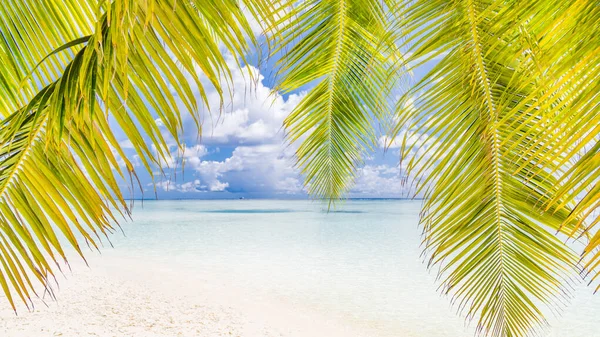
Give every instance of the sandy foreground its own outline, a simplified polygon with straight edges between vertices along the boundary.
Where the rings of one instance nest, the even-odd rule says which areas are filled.
[[[252,336],[369,336],[373,335],[346,322],[342,323],[296,304],[265,296],[230,284],[227,279],[216,279],[211,276],[191,276],[167,266],[158,266],[135,259],[102,256],[90,258],[91,269],[79,262],[71,262],[72,270],[59,278],[60,289],[56,289],[57,301],[34,299],[35,309],[29,313],[25,307],[20,308],[17,317],[10,309],[6,298],[0,297],[0,337],[88,336]]]

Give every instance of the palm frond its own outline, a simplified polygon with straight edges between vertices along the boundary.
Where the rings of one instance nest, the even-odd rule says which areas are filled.
[[[3,1],[0,5],[0,58],[2,66],[0,77],[4,85],[0,85],[0,112],[5,117],[19,108],[26,105],[33,96],[46,85],[54,81],[62,74],[62,70],[73,55],[72,53],[59,53],[47,59],[37,70],[36,78],[26,78],[40,61],[64,44],[91,33],[95,20],[94,5],[95,1],[84,1],[68,0],[59,2],[49,1],[26,1]]]
[[[266,15],[256,21],[268,23],[277,15],[275,4],[267,6],[252,0],[244,1],[246,8],[235,0],[213,2],[195,1],[115,0],[89,3],[81,1],[43,1],[39,7],[32,5],[20,7],[8,1],[0,5],[0,59],[8,65],[0,70],[0,106],[3,117],[0,138],[0,227],[0,284],[12,306],[16,309],[15,296],[28,304],[39,282],[51,292],[49,282],[62,261],[66,261],[65,244],[72,246],[83,257],[80,240],[97,249],[101,240],[129,210],[118,184],[126,173],[135,174],[133,166],[124,154],[108,121],[113,120],[132,143],[147,171],[152,175],[154,166],[170,156],[170,148],[154,119],[158,118],[179,144],[184,112],[177,103],[176,95],[200,127],[198,105],[208,102],[205,86],[208,81],[222,97],[230,75],[225,53],[231,53],[242,65],[244,55],[252,43],[257,43],[245,15]],[[200,92],[199,102],[193,89]],[[125,163],[120,167],[117,156]]]
[[[567,208],[571,211],[568,221],[577,223],[569,235],[578,238],[584,233],[592,237],[584,251],[584,268],[595,275],[590,282],[598,278],[597,270],[600,259],[597,248],[600,235],[595,227],[600,220],[597,211],[600,201],[598,182],[600,175],[598,168],[598,157],[600,121],[597,116],[600,103],[600,87],[599,83],[600,73],[600,27],[596,24],[600,18],[600,10],[595,3],[572,1],[560,2],[552,21],[547,17],[537,37],[537,45],[540,50],[537,59],[543,72],[538,89],[537,107],[544,112],[537,135],[524,133],[518,141],[526,145],[520,157],[535,158],[538,169],[533,175],[543,169],[558,177],[557,184],[560,188],[555,193],[550,195],[544,206],[546,210]],[[540,148],[551,147],[553,156],[540,155]]]
[[[567,202],[563,208],[551,206],[546,213],[540,209],[558,193],[558,172],[564,172],[555,164],[547,170],[540,166],[539,157],[561,159],[554,149],[556,142],[537,143],[536,156],[522,156],[530,148],[523,138],[544,135],[544,112],[535,103],[543,93],[537,87],[539,80],[535,54],[522,52],[531,49],[527,37],[538,33],[541,28],[534,25],[543,17],[551,19],[539,6],[523,12],[521,7],[493,1],[417,1],[401,10],[400,16],[404,18],[410,57],[406,61],[417,65],[431,58],[447,54],[424,79],[417,83],[398,104],[397,134],[401,129],[435,138],[437,146],[426,149],[424,155],[410,161],[408,169],[414,173],[428,171],[429,175],[420,180],[417,190],[426,198],[421,219],[424,229],[424,242],[430,265],[439,267],[444,293],[451,295],[460,312],[477,321],[477,330],[487,336],[503,337],[533,335],[545,321],[543,312],[554,308],[568,293],[569,282],[576,274],[577,256],[554,234],[558,231],[569,233],[576,230],[575,220],[569,218],[571,204]],[[406,109],[405,99],[415,97],[416,109]],[[408,154],[413,144],[403,144],[403,154]]]
[[[61,235],[83,257],[79,241],[75,233],[80,233],[84,241],[91,247],[98,248],[102,237],[113,229],[111,222],[114,218],[110,207],[124,206],[124,200],[115,201],[113,195],[120,193],[112,171],[119,168],[108,141],[103,138],[102,130],[108,127],[102,118],[88,124],[95,129],[93,133],[83,132],[70,122],[65,127],[65,133],[69,136],[57,144],[50,146],[46,138],[50,114],[48,99],[59,87],[54,83],[39,93],[28,106],[16,112],[4,120],[0,137],[0,155],[3,160],[0,169],[0,217],[3,257],[0,281],[12,306],[16,309],[8,284],[8,280],[18,296],[27,304],[36,291],[31,279],[39,281],[51,292],[48,281],[54,274],[54,266],[60,268],[59,262],[67,262],[63,243],[57,238]],[[92,172],[84,168],[93,168]]]
[[[276,89],[286,92],[300,89],[309,84],[314,86],[284,122],[291,142],[301,142],[296,154],[309,191],[314,196],[331,200],[341,197],[348,189],[353,181],[356,167],[360,164],[365,151],[371,148],[376,138],[373,126],[374,119],[384,120],[389,110],[387,103],[396,74],[392,69],[394,55],[397,51],[387,35],[389,26],[385,2],[367,0],[308,0],[294,5],[276,24],[278,28],[271,37],[274,42],[274,54],[282,54],[279,64],[280,81]]]

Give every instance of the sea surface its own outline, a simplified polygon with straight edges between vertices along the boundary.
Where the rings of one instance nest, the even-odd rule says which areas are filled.
[[[192,275],[218,275],[256,295],[273,296],[348,323],[368,328],[374,336],[466,337],[474,335],[475,322],[468,324],[450,304],[450,299],[437,292],[436,270],[428,271],[421,253],[421,230],[417,223],[421,201],[395,200],[350,200],[339,204],[328,213],[326,205],[318,201],[246,200],[165,200],[136,202],[133,212],[133,220],[122,225],[125,235],[118,233],[110,237],[115,249],[104,249],[103,254],[141,258],[149,264],[183,270]],[[600,295],[592,296],[593,288],[576,284],[572,301],[564,310],[548,318],[550,325],[544,336],[553,337],[600,337]]]

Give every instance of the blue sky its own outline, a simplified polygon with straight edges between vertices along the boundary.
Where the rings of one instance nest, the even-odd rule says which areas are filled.
[[[307,198],[301,175],[295,166],[294,153],[297,145],[287,143],[282,125],[283,120],[294,108],[309,88],[286,95],[271,92],[275,80],[272,75],[274,68],[273,61],[249,65],[250,70],[261,77],[258,83],[249,83],[248,76],[243,74],[231,59],[234,96],[230,98],[226,96],[225,110],[219,115],[218,95],[206,85],[213,113],[203,113],[203,129],[200,141],[191,116],[184,116],[185,165],[183,170],[172,170],[175,159],[165,169],[166,175],[157,174],[155,184],[142,166],[135,167],[143,188],[143,199],[155,198],[155,185],[158,199],[178,199],[182,198],[199,199],[234,198]],[[399,165],[398,146],[393,146],[385,153],[382,138],[376,149],[366,158],[364,166],[359,169],[355,184],[348,197],[365,198],[396,198],[409,196],[407,189],[402,183],[404,172]],[[135,165],[139,164],[135,154],[122,134],[117,131],[117,137],[129,158]],[[126,197],[141,198],[142,194],[137,188],[132,195],[124,182],[123,187]],[[429,64],[418,69],[414,77],[418,78],[433,65]],[[163,134],[168,138],[166,130]]]

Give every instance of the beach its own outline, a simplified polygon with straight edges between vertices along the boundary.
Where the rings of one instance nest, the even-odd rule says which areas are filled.
[[[456,313],[448,298],[437,291],[436,272],[427,270],[423,262],[418,221],[419,201],[348,201],[334,212],[328,212],[321,204],[307,201],[245,200],[241,201],[164,201],[148,202],[134,209],[134,221],[121,224],[126,235],[118,232],[110,237],[114,248],[106,242],[101,252],[86,251],[89,268],[74,254],[70,257],[71,270],[63,268],[64,275],[58,274],[59,287],[53,287],[57,299],[34,300],[35,308],[31,312],[21,305],[16,317],[4,298],[0,298],[0,337],[86,336],[202,336],[403,337],[461,337],[474,335],[474,322],[468,323]],[[595,319],[600,312],[600,297],[591,295],[594,289],[577,284],[570,304],[557,313],[548,313],[550,326],[545,337],[599,337],[600,328]]]
[[[59,278],[60,287],[55,289],[56,299],[34,300],[35,307],[31,312],[21,306],[17,316],[6,306],[0,308],[0,335],[5,337],[42,336],[261,336],[354,336],[367,335],[319,316],[272,299],[262,299],[228,284],[227,280],[216,282],[205,277],[193,278],[181,278],[185,273],[176,274],[166,269],[146,269],[147,264],[140,261],[122,259],[114,260],[114,257],[95,257],[90,259],[90,270],[81,262],[72,263],[72,271]]]

